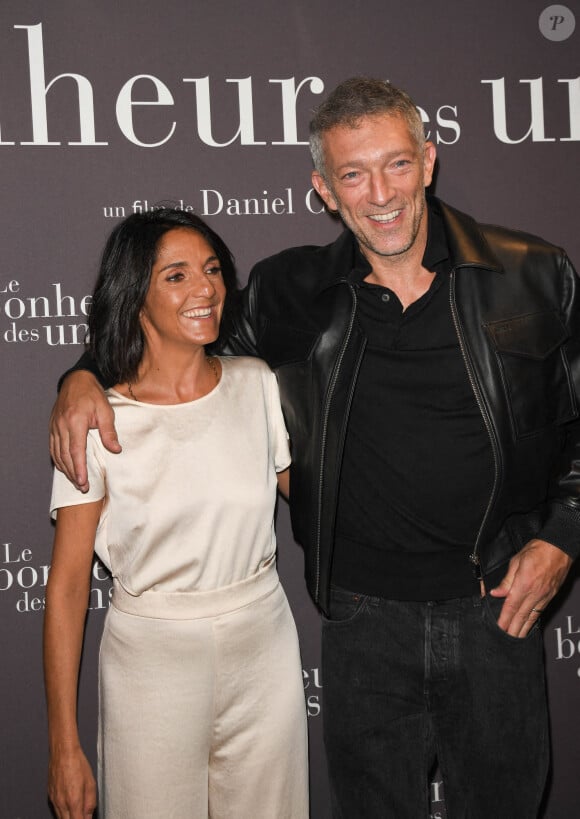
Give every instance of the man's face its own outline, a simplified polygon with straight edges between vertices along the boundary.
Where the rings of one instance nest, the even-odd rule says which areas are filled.
[[[413,139],[404,119],[397,115],[379,114],[362,118],[357,127],[337,126],[323,134],[323,145],[326,171],[324,179],[316,170],[312,176],[313,185],[329,209],[338,211],[345,224],[356,236],[363,252],[373,266],[384,266],[392,256],[392,261],[400,260],[414,245],[419,234],[426,239],[425,187],[431,183],[436,153],[434,145],[428,141],[419,147]]]

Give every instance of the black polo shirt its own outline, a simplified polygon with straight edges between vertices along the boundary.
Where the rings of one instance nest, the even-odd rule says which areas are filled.
[[[493,460],[489,439],[468,378],[451,314],[449,284],[450,260],[442,218],[434,203],[429,204],[428,239],[422,265],[436,274],[429,290],[404,311],[398,297],[390,289],[363,281],[371,269],[361,252],[351,278],[357,289],[357,321],[368,341],[357,381],[350,414],[341,472],[332,575],[332,582],[345,588],[392,599],[422,600],[446,599],[473,594],[478,588],[469,557],[493,487]]]

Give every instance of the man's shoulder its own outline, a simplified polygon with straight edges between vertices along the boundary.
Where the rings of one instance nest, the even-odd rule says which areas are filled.
[[[535,234],[518,229],[511,228],[491,223],[481,223],[479,228],[492,248],[502,251],[515,251],[554,255],[564,255],[563,249],[551,242]]]
[[[533,233],[499,224],[479,220],[439,200],[439,205],[444,216],[446,223],[457,225],[459,229],[468,233],[475,231],[481,233],[492,249],[507,250],[529,250],[544,253],[563,253],[562,248],[547,240]]]
[[[335,277],[342,274],[343,270],[349,269],[353,255],[354,239],[350,231],[343,231],[332,243],[325,245],[304,245],[287,248],[256,263],[250,275],[265,278],[284,276],[294,278],[310,277],[314,274]]]
[[[566,256],[565,251],[553,243],[533,233],[497,224],[478,221],[471,216],[439,201],[448,236],[451,241],[453,254],[457,262],[464,264],[474,263],[478,266],[496,267],[507,269],[515,264],[526,265],[535,261],[543,263],[548,262],[559,264]]]
[[[545,239],[532,233],[521,230],[508,228],[493,224],[481,224],[480,228],[485,240],[505,273],[522,275],[536,280],[547,277],[556,281],[562,276],[573,275],[573,268],[564,249]]]

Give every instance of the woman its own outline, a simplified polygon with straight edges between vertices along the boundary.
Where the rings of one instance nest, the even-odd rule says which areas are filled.
[[[89,321],[90,348],[108,390],[124,451],[112,456],[93,432],[87,445],[91,489],[82,495],[56,470],[50,511],[56,519],[54,552],[47,590],[44,645],[50,745],[49,793],[59,819],[91,816],[95,805],[95,782],[77,736],[76,693],[93,549],[111,571],[115,588],[101,643],[99,678],[99,812],[101,819],[193,819],[198,817],[298,819],[308,816],[305,706],[295,625],[276,573],[273,519],[277,481],[287,493],[289,454],[275,378],[263,362],[251,358],[225,359],[205,354],[228,321],[229,303],[236,287],[232,257],[221,239],[199,217],[170,208],[127,217],[113,232],[105,248]]]

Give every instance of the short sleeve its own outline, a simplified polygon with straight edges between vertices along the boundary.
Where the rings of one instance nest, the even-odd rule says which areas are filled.
[[[89,432],[86,449],[88,477],[90,487],[88,493],[83,493],[75,488],[62,472],[54,468],[50,511],[51,517],[56,520],[57,512],[60,507],[79,505],[100,500],[105,497],[105,472],[103,458],[99,443],[95,440],[94,433]]]
[[[289,439],[284,420],[281,407],[279,391],[276,376],[271,371],[267,373],[268,405],[268,422],[270,445],[270,449],[276,472],[280,472],[286,469],[290,466],[291,460],[289,445]]]

